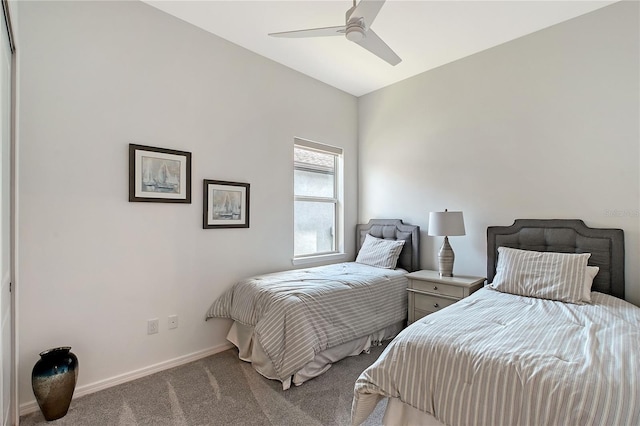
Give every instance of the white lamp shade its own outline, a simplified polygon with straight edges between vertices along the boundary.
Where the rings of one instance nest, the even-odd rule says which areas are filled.
[[[465,235],[465,230],[463,218],[463,213],[460,211],[445,211],[443,212],[430,212],[429,217],[428,235],[433,236],[460,236]]]

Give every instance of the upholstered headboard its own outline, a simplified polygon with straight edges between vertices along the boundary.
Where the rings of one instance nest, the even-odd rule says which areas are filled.
[[[491,226],[487,228],[487,282],[491,283],[495,275],[498,255],[497,249],[501,246],[526,250],[571,253],[592,253],[588,264],[601,268],[593,282],[592,290],[612,295],[624,300],[625,284],[624,259],[624,234],[622,229],[588,228],[582,220],[556,219],[517,219],[512,226]]]
[[[357,248],[356,252],[358,252],[364,242],[366,234],[370,234],[375,237],[380,238],[398,240],[406,240],[399,258],[397,266],[411,272],[415,271],[420,269],[419,262],[420,262],[419,241],[420,236],[419,231],[419,226],[404,224],[402,220],[398,219],[372,219],[366,224],[361,224],[357,225],[357,231],[356,240]]]

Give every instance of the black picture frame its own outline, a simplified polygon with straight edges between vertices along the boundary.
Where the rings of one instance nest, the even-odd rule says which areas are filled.
[[[192,156],[190,152],[133,144],[129,144],[129,202],[191,203],[191,190]]]
[[[249,228],[250,210],[250,183],[244,183],[204,179],[203,184],[203,229],[222,228]]]

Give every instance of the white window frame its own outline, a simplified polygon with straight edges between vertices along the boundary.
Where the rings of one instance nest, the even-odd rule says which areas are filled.
[[[298,147],[305,149],[334,155],[336,160],[335,165],[334,190],[335,198],[327,197],[297,196],[294,189],[294,206],[296,201],[307,201],[331,203],[335,205],[334,244],[334,250],[330,252],[317,253],[304,255],[294,255],[292,261],[293,265],[300,265],[304,264],[328,261],[343,260],[345,256],[344,249],[344,201],[343,197],[344,193],[343,166],[343,149],[338,147],[328,145],[296,137],[294,140],[294,149]],[[293,169],[295,172],[296,167],[294,162]]]

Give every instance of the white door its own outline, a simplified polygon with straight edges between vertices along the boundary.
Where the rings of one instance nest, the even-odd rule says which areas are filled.
[[[5,14],[1,17],[0,34],[0,181],[0,330],[0,410],[2,425],[6,426],[13,424],[12,395],[13,352],[14,344],[12,331],[13,325],[13,296],[11,291],[12,267],[12,238],[11,234],[12,216],[12,173],[11,169],[12,149],[12,48],[9,33],[10,24],[7,24],[8,11],[7,4],[3,1],[3,10]]]

